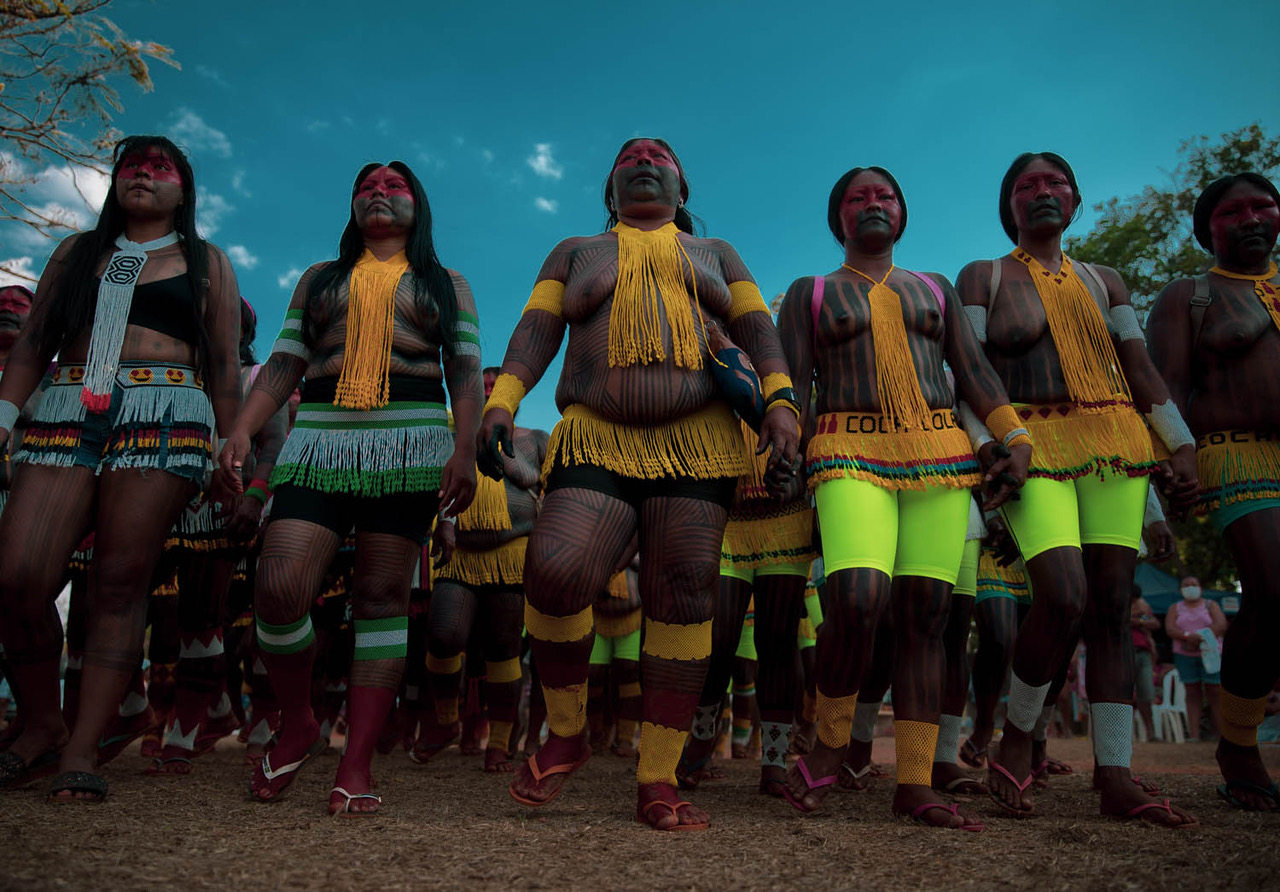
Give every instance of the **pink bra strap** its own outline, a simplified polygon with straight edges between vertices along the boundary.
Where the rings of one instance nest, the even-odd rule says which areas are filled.
[[[907,270],[913,275],[926,284],[935,297],[944,316],[946,312],[946,307],[945,298],[941,290],[935,281],[930,277],[917,272]]]

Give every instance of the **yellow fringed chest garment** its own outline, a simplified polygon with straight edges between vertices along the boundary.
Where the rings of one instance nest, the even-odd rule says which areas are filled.
[[[389,369],[394,330],[395,295],[399,281],[410,267],[403,250],[385,261],[379,261],[367,248],[350,274],[343,364],[333,404],[348,408],[368,410],[386,405],[389,400]]]
[[[1269,281],[1277,275],[1277,267],[1276,263],[1271,263],[1265,273],[1259,276],[1228,271],[1218,266],[1213,267],[1209,272],[1227,278],[1248,281],[1252,282],[1254,292],[1278,329],[1280,329],[1280,297],[1275,286]]]
[[[694,323],[693,304],[698,300],[692,262],[679,239],[679,230],[673,222],[651,231],[637,229],[619,222],[613,229],[618,239],[618,276],[610,313],[608,359],[611,368],[666,360],[662,321],[664,317],[671,332],[673,360],[678,367],[697,370],[703,367],[700,343]],[[694,282],[694,294],[690,296],[683,273],[686,265]]]

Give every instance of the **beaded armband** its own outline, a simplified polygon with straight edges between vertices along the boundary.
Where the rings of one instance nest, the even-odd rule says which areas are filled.
[[[536,283],[522,313],[527,313],[533,310],[541,310],[550,313],[558,318],[563,318],[563,298],[565,287],[563,283],[553,279],[546,279]]]
[[[484,407],[484,413],[494,408],[507,410],[513,417],[526,393],[526,389],[524,383],[516,376],[508,373],[504,373],[499,375],[493,387],[489,398]]]
[[[253,478],[245,492],[245,496],[251,496],[258,499],[264,506],[270,498],[272,493],[267,480],[260,478]]]
[[[1171,453],[1186,445],[1192,445],[1196,442],[1172,398],[1159,405],[1153,405],[1146,417],[1151,427],[1160,438]]]
[[[7,431],[11,431],[20,414],[20,410],[18,406],[9,400],[4,400],[0,402],[0,429]]]
[[[761,388],[765,396],[765,409],[766,413],[777,404],[784,404],[795,413],[798,420],[801,414],[799,403],[795,393],[792,381],[788,375],[783,373],[771,373],[764,376],[761,382]]]
[[[1007,449],[1020,445],[1032,445],[1032,441],[1028,431],[1021,424],[1016,411],[1011,405],[1006,404],[995,409],[988,415],[985,421],[986,426],[992,433]]]
[[[768,314],[768,308],[757,285],[750,281],[738,281],[729,284],[730,300],[730,307],[726,319],[730,324],[742,316],[752,312],[763,312]]]

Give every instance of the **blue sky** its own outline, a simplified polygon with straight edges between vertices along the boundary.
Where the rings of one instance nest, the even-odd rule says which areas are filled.
[[[201,222],[210,238],[233,255],[242,291],[260,312],[259,351],[268,350],[300,269],[335,254],[354,175],[366,161],[401,159],[413,166],[429,192],[440,259],[468,277],[478,300],[485,362],[497,365],[544,256],[561,238],[601,231],[601,185],[620,142],[634,135],[662,136],[679,152],[691,185],[690,205],[713,235],[733,242],[769,298],[798,276],[831,270],[842,258],[825,225],[825,204],[832,183],[850,166],[879,164],[893,171],[903,187],[911,218],[896,259],[904,266],[954,275],[965,262],[1009,250],[995,211],[999,180],[1012,157],[1025,150],[1054,150],[1073,163],[1087,203],[1135,193],[1173,168],[1181,140],[1260,122],[1272,136],[1280,131],[1280,56],[1272,48],[1280,17],[1274,2],[1081,2],[1056,11],[1049,4],[661,3],[627,5],[595,2],[490,3],[180,2],[117,0],[106,12],[128,35],[172,46],[181,71],[155,64],[153,94],[121,85],[126,109],[114,121],[125,132],[164,132],[190,149],[200,190]],[[0,229],[0,259],[21,260],[38,273],[53,245]],[[521,422],[547,428],[558,418],[552,401],[559,363],[526,401]],[[53,170],[42,187],[55,198],[66,192]],[[1086,211],[1075,231],[1086,232],[1093,216]]]

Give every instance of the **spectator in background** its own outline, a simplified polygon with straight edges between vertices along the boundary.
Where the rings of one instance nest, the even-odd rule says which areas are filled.
[[[1220,676],[1218,671],[1206,672],[1204,656],[1208,639],[1201,632],[1206,629],[1211,630],[1217,647],[1221,648],[1221,640],[1227,629],[1227,620],[1219,605],[1203,598],[1200,582],[1194,575],[1182,578],[1180,586],[1182,601],[1171,606],[1165,620],[1166,631],[1173,643],[1175,665],[1187,692],[1187,715],[1191,742],[1199,739],[1203,706],[1207,701],[1213,738],[1218,736],[1218,696]]]
[[[1142,588],[1135,584],[1132,588],[1132,596],[1130,612],[1130,623],[1134,654],[1135,704],[1138,712],[1147,729],[1149,739],[1154,737],[1152,706],[1154,699],[1154,683],[1153,666],[1155,655],[1155,647],[1151,632],[1159,627],[1159,621],[1155,619],[1152,609],[1142,596]]]

